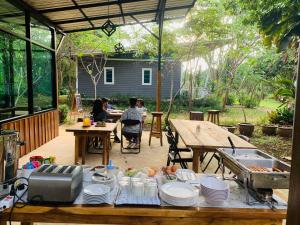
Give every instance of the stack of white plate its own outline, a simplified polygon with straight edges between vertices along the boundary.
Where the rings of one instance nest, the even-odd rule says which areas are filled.
[[[115,176],[112,174],[110,174],[100,173],[97,172],[93,174],[92,178],[92,182],[96,184],[102,184],[107,186],[110,187],[111,190],[113,190],[115,185]]]
[[[228,199],[229,195],[229,185],[224,182],[224,181],[212,176],[208,176],[203,178],[202,178],[200,182],[201,186],[201,192],[205,199],[208,204],[217,205],[221,205]]]
[[[83,190],[83,197],[84,201],[90,204],[101,204],[107,202],[109,195],[110,189],[109,187],[102,184],[93,184],[86,186]]]
[[[196,180],[197,177],[196,176],[195,172],[189,169],[179,169],[176,171],[176,175],[178,179],[179,180],[183,182]]]
[[[160,191],[160,196],[163,201],[171,205],[178,206],[194,206],[197,204],[198,196],[198,192],[194,188],[192,185],[185,183],[177,182],[173,182],[171,183],[167,183],[161,186]]]

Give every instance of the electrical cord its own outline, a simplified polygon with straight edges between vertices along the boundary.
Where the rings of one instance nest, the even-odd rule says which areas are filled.
[[[24,200],[23,199],[24,195],[27,193],[28,189],[28,178],[22,177],[20,177],[16,179],[12,185],[11,192],[10,194],[13,196],[13,204],[10,211],[9,216],[9,224],[12,225],[12,217],[14,208],[22,208],[26,206],[27,204],[28,203]],[[18,190],[24,190],[20,197],[18,194]],[[17,184],[17,180],[18,182],[19,180],[26,181],[26,183],[21,183]],[[17,205],[17,203],[21,203],[21,205]],[[25,191],[24,189],[25,187]]]

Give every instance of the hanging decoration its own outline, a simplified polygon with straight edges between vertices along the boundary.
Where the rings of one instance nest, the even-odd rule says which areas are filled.
[[[108,1],[108,18],[106,22],[102,25],[102,28],[101,28],[104,33],[109,37],[116,31],[116,27],[114,23],[109,19],[109,0]]]
[[[114,47],[115,51],[115,53],[120,54],[125,52],[125,49],[121,42],[117,43]],[[119,40],[121,40],[120,35],[120,27],[119,30]],[[119,24],[121,24],[121,16],[119,19]]]
[[[123,45],[122,46],[122,42],[121,44],[120,42],[114,46],[115,50],[116,53],[120,54],[125,52],[125,49]]]

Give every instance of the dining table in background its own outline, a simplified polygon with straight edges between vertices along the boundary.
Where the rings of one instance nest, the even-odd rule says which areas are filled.
[[[211,122],[207,121],[200,121],[177,119],[171,119],[170,122],[171,127],[174,129],[176,138],[180,137],[184,144],[189,147],[193,150],[193,170],[197,173],[199,172],[200,160],[200,155],[206,152],[215,152],[217,148],[231,148],[228,138],[229,137],[231,138],[236,148],[249,149],[256,149],[257,147],[239,137],[223,128]]]
[[[83,123],[78,123],[72,126],[71,126],[66,129],[66,132],[73,132],[75,137],[75,164],[77,163],[80,155],[81,155],[82,159],[82,164],[85,164],[85,159],[86,147],[88,138],[98,137],[102,139],[103,145],[103,153],[102,164],[104,165],[108,165],[109,159],[110,134],[117,127],[118,123],[106,123],[106,127],[97,127],[94,125],[87,127],[83,127]]]

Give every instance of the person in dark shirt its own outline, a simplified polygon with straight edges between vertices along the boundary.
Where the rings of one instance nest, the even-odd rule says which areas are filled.
[[[107,119],[107,112],[104,110],[102,100],[100,99],[96,99],[94,102],[92,113],[93,117],[95,122],[102,121],[104,121],[104,123]]]

